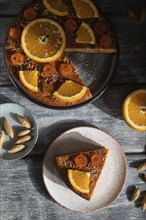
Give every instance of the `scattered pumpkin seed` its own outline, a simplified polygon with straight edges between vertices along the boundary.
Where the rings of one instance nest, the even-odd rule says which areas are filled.
[[[142,171],[146,170],[146,162],[145,162],[141,164],[140,164],[137,169],[138,172],[144,172]]]
[[[141,24],[145,21],[146,17],[146,8],[142,9],[142,10],[140,14],[139,24]]]
[[[139,188],[136,188],[134,191],[134,192],[131,198],[131,202],[135,202],[139,197],[141,192]]]
[[[142,202],[141,206],[141,210],[144,211],[146,210],[146,194],[145,194],[143,199]]]
[[[139,18],[138,17],[132,9],[128,9],[128,15],[130,19],[133,23],[138,24],[139,22]]]

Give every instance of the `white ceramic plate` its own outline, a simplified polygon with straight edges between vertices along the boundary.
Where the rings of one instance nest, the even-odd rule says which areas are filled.
[[[14,139],[12,139],[7,135],[5,135],[5,141],[2,148],[0,150],[0,155],[2,159],[10,160],[19,159],[23,157],[29,153],[35,145],[36,142],[38,137],[37,125],[35,120],[33,116],[26,108],[21,105],[13,103],[6,103],[0,105],[0,123],[1,129],[5,130],[4,129],[3,122],[4,117],[7,117],[14,131]],[[8,149],[9,149],[14,146],[17,139],[16,134],[21,131],[27,129],[19,123],[17,119],[16,114],[20,115],[26,118],[30,123],[32,128],[30,133],[32,137],[29,141],[26,142],[26,148],[23,150],[19,152],[15,153],[8,153]]]
[[[96,128],[90,127],[77,127],[72,129],[65,132],[55,139],[55,140],[49,147],[45,155],[43,162],[43,177],[46,188],[49,193],[57,203],[66,208],[73,211],[82,212],[93,212],[101,209],[107,206],[113,202],[117,197],[121,191],[125,182],[127,170],[127,164],[126,160],[125,155],[121,147],[116,140],[106,133]],[[109,149],[109,152],[106,161],[105,165],[98,181],[95,188],[94,193],[90,201],[88,201],[80,197],[68,188],[65,184],[61,179],[58,173],[53,160],[54,156],[70,153],[88,150],[99,147],[100,146],[104,146]]]

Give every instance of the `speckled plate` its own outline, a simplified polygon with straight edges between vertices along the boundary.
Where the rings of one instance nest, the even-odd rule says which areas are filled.
[[[33,148],[34,147],[38,137],[38,133],[37,126],[36,122],[33,116],[26,108],[21,105],[13,103],[6,103],[0,105],[0,128],[4,130],[3,120],[5,116],[9,121],[13,129],[14,133],[14,139],[12,139],[7,135],[5,135],[5,141],[2,148],[0,150],[0,157],[3,159],[10,160],[19,159],[23,157],[29,153]],[[19,123],[17,119],[16,114],[18,114],[26,118],[30,123],[32,128],[31,127],[31,131],[30,135],[33,137],[30,140],[25,143],[26,147],[25,149],[16,153],[8,153],[8,150],[15,145],[16,140],[18,139],[17,134],[21,131],[27,129]]]
[[[77,127],[72,129],[65,132],[55,139],[53,143],[49,147],[45,155],[43,162],[43,177],[46,188],[49,193],[57,203],[66,208],[73,211],[80,212],[92,212],[100,210],[105,207],[111,204],[118,196],[123,188],[125,182],[127,170],[127,164],[124,152],[123,152],[122,148],[115,139],[108,134],[96,128],[90,127]],[[109,149],[109,151],[104,168],[98,181],[92,197],[90,201],[88,201],[80,197],[68,188],[62,180],[59,175],[56,168],[53,160],[54,156],[70,153],[88,150],[99,147],[100,146],[104,146]]]

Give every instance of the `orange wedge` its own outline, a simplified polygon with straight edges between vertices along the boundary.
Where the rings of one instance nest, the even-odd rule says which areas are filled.
[[[89,189],[90,177],[90,172],[87,172],[75,170],[70,170],[69,168],[68,173],[68,178],[70,182],[73,187],[73,188],[82,193],[89,193]]]
[[[21,42],[22,48],[27,56],[31,59],[38,62],[50,62],[55,60],[59,58],[62,54],[65,48],[66,40],[65,34],[63,29],[62,28],[58,23],[53,20],[45,18],[40,18],[42,19],[37,19],[32,21],[25,26],[23,30],[21,38]]]
[[[123,116],[128,125],[129,125],[133,128],[139,131],[146,131],[146,89],[139,89],[129,94],[125,100],[123,106]]]
[[[87,87],[74,82],[70,80],[65,81],[62,85],[61,85],[57,91],[53,93],[53,96],[59,100],[68,102],[72,102],[80,99],[84,96],[88,89]]]
[[[95,44],[96,42],[96,40],[95,35],[91,27],[87,23],[83,21],[78,30],[76,33],[76,42],[79,43]]]
[[[63,0],[52,0],[54,1],[50,0],[43,0],[43,3],[48,10],[52,13],[58,16],[66,16],[68,15],[68,11],[66,5],[61,1]]]
[[[23,71],[19,71],[19,77],[24,86],[28,88],[30,90],[34,92],[38,92],[38,71],[36,70],[27,70]]]
[[[76,13],[78,17],[82,19],[87,18],[94,18],[99,17],[99,13],[98,10],[92,1],[88,0],[72,0],[73,5]]]

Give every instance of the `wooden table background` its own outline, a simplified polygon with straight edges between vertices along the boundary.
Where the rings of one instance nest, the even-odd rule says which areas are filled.
[[[122,220],[137,219],[141,220],[146,219],[146,212],[140,211],[141,197],[135,205],[129,201],[130,196],[133,191],[133,185],[138,186],[142,189],[143,193],[146,192],[145,184],[141,176],[137,173],[136,168],[138,164],[146,159],[146,133],[136,131],[126,125],[123,119],[121,111],[123,101],[130,92],[138,88],[146,87],[146,19],[140,24],[136,24],[130,20],[127,13],[128,9],[132,9],[139,16],[141,12],[146,6],[146,0],[97,0],[98,6],[107,14],[113,25],[119,41],[120,53],[119,64],[114,78],[110,86],[107,90],[100,98],[85,106],[70,110],[64,110],[58,111],[42,107],[31,102],[27,99],[13,86],[4,62],[4,53],[3,49],[6,32],[13,18],[30,0],[17,0],[13,1],[7,0],[0,0],[0,104],[10,102],[19,103],[27,107],[36,118],[39,130],[39,136],[37,144],[31,153],[21,160],[11,161],[0,160],[1,169],[0,170],[0,214],[1,220],[44,220],[49,219],[53,220],[64,219],[70,220],[77,219]],[[93,125],[102,129],[111,135],[122,145],[127,157],[128,165],[128,174],[125,187],[119,198],[110,206],[102,211],[92,214],[80,214],[66,210],[56,203],[53,200],[47,193],[42,178],[42,160],[49,143],[61,132],[80,124],[84,124]]]

